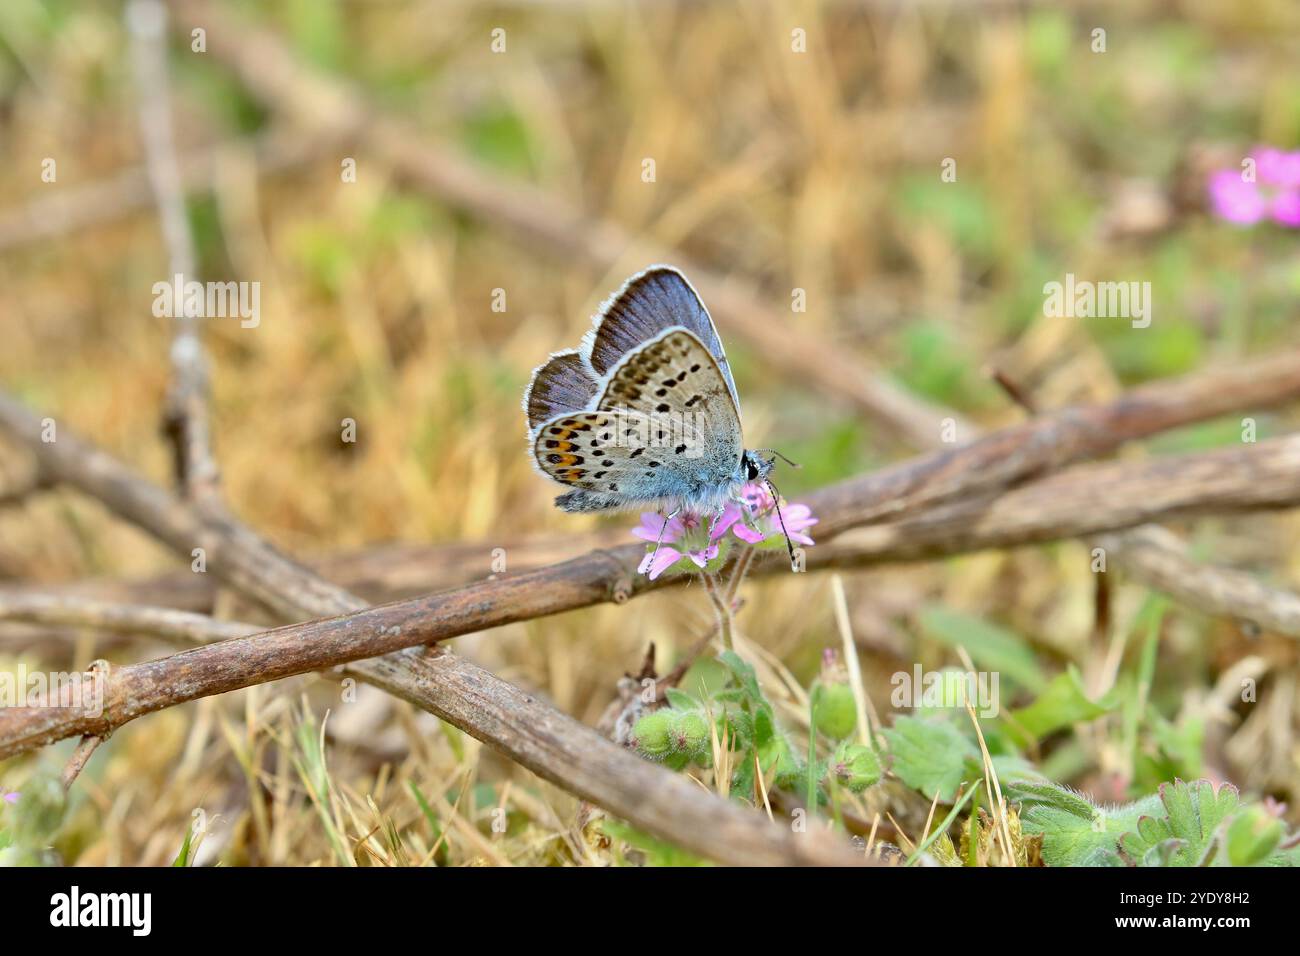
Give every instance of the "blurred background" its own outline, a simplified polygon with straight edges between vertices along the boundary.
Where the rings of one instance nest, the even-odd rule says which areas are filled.
[[[539,561],[586,549],[594,532],[623,543],[636,518],[562,515],[527,458],[520,394],[548,352],[576,346],[598,304],[632,273],[659,259],[705,270],[771,310],[792,344],[819,348],[985,429],[1024,419],[988,374],[1000,368],[1046,408],[1112,396],[1123,387],[1296,344],[1297,232],[1275,222],[1235,226],[1207,209],[1206,179],[1265,143],[1288,149],[1300,142],[1300,7],[1289,0],[1080,2],[516,2],[294,0],[172,5],[169,94],[201,279],[260,282],[260,322],[207,321],[214,442],[226,497],[237,514],[292,555],[363,565],[373,551],[471,541]],[[70,863],[161,864],[173,859],[197,808],[210,820],[199,863],[604,862],[573,825],[575,801],[432,718],[363,688],[358,703],[341,707],[336,686],[306,677],[176,708],[126,726],[102,747],[75,788],[55,845]],[[0,373],[3,389],[167,485],[171,452],[158,426],[170,376],[170,321],[152,315],[153,283],[169,278],[168,254],[147,182],[123,4],[9,0],[0,6]],[[1300,782],[1295,641],[1171,607],[1163,619],[1158,674],[1137,755],[1118,753],[1119,715],[1056,741],[1044,757],[1056,778],[1117,801],[1175,776],[1209,776],[1293,802]],[[854,632],[878,707],[894,671],[956,663],[950,646],[918,623],[937,605],[1004,630],[1050,671],[1074,662],[1089,679],[1101,666],[1086,545],[1066,543],[845,575]],[[665,668],[712,620],[705,597],[691,588],[457,639],[457,650],[594,725],[652,641]],[[794,376],[714,308],[744,403],[747,444],[780,449],[805,467],[780,476],[786,497],[912,454],[897,432],[839,399],[814,375]],[[47,490],[0,506],[0,582],[173,581],[190,573],[166,549],[75,492]],[[751,581],[738,626],[805,685],[838,635],[826,577]],[[1199,554],[1300,586],[1299,521],[1287,514],[1187,526]],[[0,664],[47,668],[161,656],[161,644],[7,627]],[[1043,285],[1065,277],[1152,283],[1153,323],[1045,316]],[[485,547],[447,567],[414,563],[399,582],[377,573],[367,593],[382,598],[490,575]],[[1226,709],[1215,684],[1244,655],[1259,657],[1263,707]],[[1240,440],[1235,418],[1162,435],[1155,451],[1198,449]],[[0,765],[8,789],[67,759],[68,743]],[[1126,585],[1115,594],[1115,628],[1129,628],[1149,595]],[[1,445],[0,479],[19,482],[24,462]],[[1285,432],[1295,414],[1259,418],[1260,438]],[[403,835],[400,851],[362,839],[391,825]],[[491,810],[505,806],[511,829],[493,843]],[[223,595],[217,613],[253,616]],[[516,228],[537,219],[555,242]]]

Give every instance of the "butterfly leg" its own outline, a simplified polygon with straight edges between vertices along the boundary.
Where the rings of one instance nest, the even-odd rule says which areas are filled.
[[[737,492],[732,499],[739,507],[741,515],[741,519],[749,529],[757,533],[761,533],[760,529],[756,527],[752,504],[742,495]]]
[[[669,522],[681,512],[681,507],[680,505],[665,517],[656,541],[654,550],[651,557],[651,564],[660,547],[664,533]]]

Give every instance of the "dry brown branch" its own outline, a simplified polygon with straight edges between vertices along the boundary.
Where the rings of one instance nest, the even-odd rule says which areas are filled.
[[[850,544],[810,551],[810,568],[886,562],[1123,527],[1156,512],[1137,502],[1127,516],[1106,515],[1122,505],[1118,495],[1108,493],[1100,511],[1073,506],[1069,484],[1048,486],[1050,493],[1021,518],[1038,522],[1035,528],[1022,528],[1022,537],[1008,536],[982,520],[980,495],[1077,458],[1112,451],[1126,440],[1233,411],[1275,405],[1300,395],[1300,359],[1287,353],[1136,390],[1107,405],[1066,409],[990,435],[966,446],[922,456],[806,497],[822,518],[819,537],[884,514],[905,514],[926,504],[960,497],[962,503],[937,525],[934,513],[917,525],[886,525]],[[341,590],[316,583],[287,605],[278,596],[287,587],[303,588],[298,567],[245,534],[224,534],[228,519],[205,531],[203,520],[102,453],[84,446],[64,429],[57,443],[39,442],[39,419],[0,394],[0,423],[25,439],[48,476],[81,488],[136,523],[144,525],[186,554],[205,542],[235,551],[228,561],[236,586],[284,613],[301,606],[310,613],[327,614]],[[588,587],[557,594],[550,613],[627,595],[640,548],[632,544],[576,559],[587,567]],[[403,546],[370,560],[353,559],[330,568],[362,582],[395,579],[416,587],[429,551]],[[442,566],[488,565],[487,546],[457,545]],[[484,555],[480,562],[469,561],[477,548]],[[545,544],[537,546],[539,558],[549,553]],[[961,545],[947,534],[966,536]],[[1086,517],[1098,518],[1090,530]],[[1104,479],[1107,472],[1085,474]]]
[[[594,552],[555,566],[397,604],[228,641],[147,664],[132,665],[115,673],[107,720],[64,709],[0,714],[1,754],[37,745],[61,736],[106,732],[122,721],[173,703],[516,621],[631,595],[652,586],[632,573],[641,545]],[[833,546],[812,549],[813,565],[860,564],[1108,530],[1176,514],[1288,505],[1300,503],[1300,437],[1198,455],[1080,467],[1020,487],[936,507],[895,524],[861,529]],[[82,443],[65,428],[56,443],[40,442],[39,418],[0,395],[0,421],[37,454],[43,473],[86,490],[187,554],[195,541],[207,542],[211,569],[284,613],[326,614],[360,605],[360,600],[300,569],[223,514],[211,515],[199,504],[187,504],[148,484],[109,456]],[[520,692],[452,655],[439,655],[433,664],[409,649],[380,662],[353,664],[354,672],[450,720],[567,789],[647,828],[658,820],[629,789],[614,794],[594,788],[586,769],[537,763],[556,744],[536,738],[537,722],[516,726],[513,734],[497,736],[491,713],[507,721]],[[1116,422],[1120,436],[1148,432],[1130,419],[1142,410],[1156,409],[1160,421],[1182,422],[1224,407],[1223,392],[1185,384],[1163,387],[1185,397],[1199,394],[1202,403],[1172,412],[1162,402],[1123,400],[1110,406],[1053,415],[1073,427],[1010,429],[1034,442],[1040,457],[1047,439],[1064,437],[1077,452],[1080,422]],[[844,485],[809,497],[830,528],[848,524],[834,509]],[[706,853],[708,841],[678,814],[674,831],[652,831]],[[613,746],[591,731],[555,713],[548,724]],[[1114,446],[1118,436],[1084,429],[1088,449]],[[616,747],[629,774],[641,773],[638,759]],[[951,485],[945,470],[926,465],[929,455],[918,466]],[[1247,388],[1233,394],[1259,399],[1266,393]],[[969,476],[968,486],[981,487],[979,476]],[[464,694],[478,703],[467,709]]]
[[[102,733],[140,715],[184,701],[423,645],[468,633],[648,591],[660,585],[630,572],[644,549],[636,544],[588,554],[553,566],[413,599],[234,639],[116,671],[105,716],[58,709],[0,713],[0,757],[75,734]],[[847,566],[1022,544],[1134,526],[1151,520],[1193,514],[1300,505],[1300,435],[1230,449],[1129,463],[1113,462],[1080,466],[987,498],[938,506],[900,522],[846,532],[833,545],[812,549],[816,565]],[[430,710],[464,715],[453,687],[425,683],[429,671],[409,653],[394,663],[353,665],[359,676],[379,678],[391,688],[407,666],[414,682],[401,696],[420,695]],[[471,665],[441,656],[435,672],[450,676],[460,688],[479,695],[486,680]],[[246,542],[243,549],[213,551],[212,566],[219,574],[226,561],[267,560]],[[298,590],[299,600],[328,608],[328,592]],[[160,515],[201,510],[172,499]],[[117,490],[145,483],[125,473],[110,486]],[[58,443],[64,456],[76,440],[65,432]],[[501,687],[499,700],[512,700],[517,691]],[[112,460],[99,453],[99,478]],[[338,603],[355,607],[360,601],[346,594]],[[484,733],[471,717],[470,733]]]
[[[214,619],[205,615],[163,607],[123,604],[58,593],[41,593],[25,589],[21,592],[0,591],[0,619],[61,627],[83,628],[120,634],[143,634],[161,638],[185,647],[248,635],[263,629],[258,626]]]
[[[1144,526],[1100,536],[1093,543],[1103,548],[1109,557],[1116,558],[1129,577],[1203,612],[1246,620],[1288,636],[1300,637],[1300,597],[1286,591],[1269,587],[1243,572],[1196,562],[1178,537],[1166,529],[1156,526]],[[1110,580],[1104,575],[1098,575],[1096,593],[1095,634],[1105,635],[1110,623]],[[1021,408],[1031,415],[1039,414],[1033,398],[1011,378],[995,369],[993,378]]]
[[[102,181],[63,187],[58,191],[32,200],[23,206],[0,213],[0,253],[25,245],[72,235],[80,235],[95,226],[116,221],[149,208],[155,202],[147,168],[140,166],[123,170]],[[216,172],[223,155],[238,152],[251,154],[260,173],[268,175],[301,166],[323,149],[323,142],[300,134],[277,129],[246,141],[235,141],[189,151],[179,157],[181,185],[186,195],[213,190]]]
[[[1190,555],[1186,546],[1176,535],[1160,527],[1144,527],[1124,533],[1097,537],[1097,544],[1105,549],[1109,558],[1116,559],[1126,574],[1146,586],[1164,593],[1191,607],[1206,613],[1249,621],[1279,634],[1300,638],[1300,596],[1265,584],[1244,571],[1198,563]]]
[[[501,547],[509,556],[511,573],[558,563],[595,549],[627,543],[626,532],[613,529],[595,533],[431,545],[408,543],[384,544],[303,560],[314,572],[365,598],[368,603],[380,603],[470,583],[490,577],[494,550]],[[186,569],[135,579],[94,578],[58,586],[59,593],[130,604],[150,603],[207,614],[211,612],[216,589],[211,578]]]
[[[885,517],[896,518],[923,505],[969,497],[1011,485],[1079,460],[1108,454],[1127,442],[1185,425],[1245,409],[1265,408],[1300,399],[1300,354],[1290,352],[1242,362],[1235,367],[1213,370],[1143,386],[1105,404],[1069,407],[993,433],[946,451],[937,451],[834,486],[818,497],[817,507],[836,516],[829,530],[836,531]],[[817,531],[824,536],[828,526],[824,520]]]
[[[861,528],[840,535],[832,547],[845,550],[853,563],[877,563],[883,560],[908,560],[1077,537],[1185,516],[1293,507],[1300,503],[1300,434],[1263,442],[1209,452],[1170,456],[1135,462],[1110,462],[1081,465],[1002,492],[945,504],[890,524]]]
[[[1110,453],[1128,441],[1228,413],[1273,407],[1300,398],[1300,353],[1284,353],[1137,389],[1108,404],[1064,409],[988,435],[969,444],[926,454],[839,484],[804,498],[821,516],[817,537],[886,517],[898,519],[915,510],[946,500],[973,498],[1088,457]],[[350,590],[386,599],[458,585],[487,576],[495,542],[435,546],[389,545],[322,559],[314,565],[327,578],[346,582]],[[0,394],[0,424],[25,434],[51,479],[58,478],[108,502],[133,522],[167,507],[166,497],[132,483],[130,470],[111,467],[111,459],[90,450],[61,455],[57,444],[31,444],[37,422],[23,407]],[[211,583],[205,576],[181,573],[135,583],[93,582],[75,587],[78,593],[129,602],[159,603],[200,611],[211,606]],[[513,567],[524,569],[562,561],[594,547],[612,545],[623,537],[618,532],[507,543]],[[200,534],[198,523],[180,514],[169,516],[155,533],[186,552]],[[906,557],[879,543],[861,558],[878,563]],[[810,568],[825,566],[825,549],[809,551]],[[75,464],[83,454],[91,454],[96,467],[83,470]],[[630,549],[621,564],[634,563]]]
[[[168,260],[168,280],[192,281],[197,277],[194,243],[185,209],[184,187],[175,150],[171,118],[166,44],[167,8],[160,0],[129,0],[126,13],[148,177],[158,209]],[[171,317],[173,331],[170,358],[173,373],[162,426],[174,449],[174,468],[180,488],[187,497],[197,498],[216,495],[219,470],[212,453],[208,407],[208,368],[200,337],[201,317],[176,301],[172,304],[180,313]]]
[[[556,785],[662,838],[720,862],[739,865],[851,865],[863,862],[836,836],[820,829],[799,833],[766,820],[618,747],[592,730],[472,664],[445,652],[427,660],[410,624],[388,619],[373,626],[331,617],[340,628],[328,639],[341,654],[315,654],[309,641],[294,648],[293,627],[262,633],[260,647],[241,637],[112,672],[103,713],[68,707],[0,710],[0,753],[12,753],[76,734],[103,735],[132,718],[182,701],[354,660],[348,672],[440,716]],[[180,500],[134,475],[129,469],[60,428],[58,442],[40,442],[39,420],[9,398],[0,395],[0,423],[37,454],[43,473],[95,495],[118,512],[188,555],[196,542],[207,549],[208,567],[220,577],[287,616],[334,614],[364,606],[362,600],[298,567],[219,509]],[[454,628],[496,608],[509,611],[500,586],[518,587],[520,580],[507,577],[458,592],[450,604],[435,598],[443,624]],[[357,660],[400,647],[408,650],[376,660]],[[297,667],[303,650],[321,666]],[[368,645],[377,637],[386,648]]]

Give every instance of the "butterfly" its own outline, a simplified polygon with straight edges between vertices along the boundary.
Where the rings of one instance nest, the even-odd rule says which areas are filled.
[[[534,371],[523,398],[532,459],[541,473],[572,490],[555,498],[557,507],[569,512],[595,512],[653,505],[671,517],[681,513],[718,515],[729,501],[744,502],[740,494],[746,483],[765,482],[777,497],[768,477],[779,453],[743,447],[738,393],[717,330],[699,295],[679,269],[657,264],[633,276],[601,306],[578,350],[558,351]]]

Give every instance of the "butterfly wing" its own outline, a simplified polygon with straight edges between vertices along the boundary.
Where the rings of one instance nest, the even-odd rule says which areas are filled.
[[[692,333],[704,346],[713,358],[730,394],[733,406],[739,408],[739,400],[726,357],[714,324],[698,294],[681,272],[671,266],[655,265],[630,278],[623,287],[605,302],[593,320],[594,327],[583,340],[583,350],[592,368],[598,376],[606,376],[626,355],[671,327],[681,327]]]
[[[529,386],[524,395],[523,406],[527,416],[530,434],[547,421],[559,415],[585,410],[591,406],[598,390],[598,382],[592,377],[590,369],[575,349],[554,353],[545,364],[534,370]]]
[[[702,508],[724,500],[736,477],[743,450],[739,418],[726,380],[710,352],[690,330],[674,326],[629,352],[609,373],[595,410],[559,416],[543,424],[534,437],[533,455],[540,469],[552,479],[578,490],[556,500],[564,510],[596,511],[668,500]]]
[[[550,478],[575,490],[557,499],[557,503],[567,511],[611,510],[662,499],[665,495],[659,473],[672,449],[654,446],[648,438],[656,425],[650,417],[623,409],[615,411],[592,411],[560,416],[544,424],[534,438],[533,456],[540,470]]]

